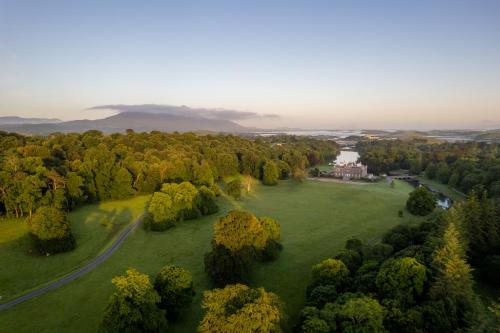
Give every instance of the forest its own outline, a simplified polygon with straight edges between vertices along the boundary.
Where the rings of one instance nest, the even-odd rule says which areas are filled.
[[[423,171],[426,177],[448,185],[464,193],[468,193],[473,189],[477,194],[487,190],[489,197],[500,197],[500,144],[479,142],[474,141],[450,143],[449,142],[433,143],[423,139],[405,141],[399,140],[361,140],[356,146],[360,154],[361,162],[368,165],[369,171],[376,174],[387,173],[391,171],[403,169],[408,170],[413,175],[420,175]]]
[[[43,257],[75,250],[79,245],[69,218],[69,213],[90,204],[125,199],[144,194],[149,195],[141,220],[144,232],[150,235],[167,234],[185,226],[184,222],[214,215],[211,237],[202,248],[207,250],[200,258],[209,287],[197,296],[196,272],[168,261],[159,269],[143,271],[132,266],[112,278],[113,290],[104,306],[97,325],[99,332],[167,332],[186,322],[196,297],[201,297],[202,316],[196,328],[198,332],[284,332],[313,333],[354,332],[498,332],[500,310],[496,300],[487,300],[477,291],[477,284],[497,290],[500,273],[500,199],[495,191],[498,181],[498,146],[474,143],[446,144],[394,141],[362,141],[358,145],[362,160],[376,174],[402,169],[441,180],[445,164],[450,175],[445,183],[467,193],[467,198],[446,211],[437,208],[434,195],[423,187],[410,191],[408,184],[380,182],[366,185],[322,184],[314,190],[324,198],[300,197],[299,201],[320,200],[335,194],[337,210],[345,203],[357,224],[380,219],[401,221],[377,239],[342,238],[346,246],[336,251],[331,241],[320,234],[322,259],[311,267],[299,267],[309,276],[305,293],[298,295],[302,309],[289,316],[282,295],[256,284],[255,271],[258,267],[273,267],[284,253],[294,248],[282,238],[283,230],[290,237],[308,239],[309,235],[286,230],[289,221],[275,218],[273,209],[245,209],[241,206],[251,193],[252,182],[257,181],[265,188],[279,188],[285,184],[306,182],[309,168],[332,161],[340,149],[336,142],[295,136],[247,137],[228,135],[169,134],[160,132],[138,133],[131,130],[124,134],[105,135],[97,130],[78,134],[54,134],[44,137],[0,133],[0,207],[3,218],[26,223],[37,253]],[[306,216],[340,223],[324,204]],[[406,201],[406,210],[397,203],[379,205],[389,194]],[[305,258],[315,244],[301,244],[297,245]],[[306,189],[292,186],[286,194],[291,196]],[[355,200],[364,197],[364,202],[374,204],[365,208]],[[287,199],[279,196],[271,204],[278,205]],[[362,223],[348,232],[359,234]],[[478,182],[465,181],[472,173]],[[460,181],[449,183],[455,173]],[[314,222],[301,219],[299,226]],[[439,165],[433,177],[428,172]],[[286,270],[285,275],[300,273]],[[285,204],[282,211],[293,209]],[[188,237],[177,241],[189,243]]]

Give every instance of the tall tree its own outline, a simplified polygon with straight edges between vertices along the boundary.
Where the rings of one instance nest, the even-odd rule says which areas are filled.
[[[240,284],[226,286],[224,289],[215,289],[204,293],[202,306],[205,311],[205,314],[198,328],[198,332],[203,333],[249,333],[253,332],[268,333],[277,333],[282,332],[281,325],[284,316],[282,304],[277,295],[266,291],[262,288],[252,289],[247,286]]]
[[[123,199],[131,196],[134,194],[134,190],[132,187],[132,177],[128,170],[122,167],[115,172],[111,186],[110,195],[111,199]]]
[[[115,286],[115,290],[110,298],[100,325],[100,330],[104,332],[164,332],[167,325],[167,321],[165,317],[165,311],[159,308],[160,297],[153,287],[147,275],[139,273],[136,269],[131,268],[127,270],[126,275],[113,278],[112,282]]]

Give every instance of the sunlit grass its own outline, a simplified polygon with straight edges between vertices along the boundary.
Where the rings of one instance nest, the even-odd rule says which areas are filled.
[[[200,304],[203,291],[212,287],[204,271],[203,255],[210,250],[213,226],[217,219],[236,207],[250,211],[259,216],[269,216],[277,219],[281,226],[282,243],[284,248],[279,258],[273,262],[256,264],[252,272],[252,284],[277,293],[286,305],[286,310],[290,318],[295,318],[303,303],[312,265],[335,254],[349,237],[355,236],[367,241],[377,240],[389,227],[402,222],[409,222],[414,219],[406,212],[403,218],[398,218],[398,211],[403,210],[411,187],[403,182],[398,182],[393,190],[387,183],[379,183],[368,186],[326,183],[310,181],[299,183],[281,180],[277,186],[263,186],[257,183],[253,187],[250,195],[244,195],[241,201],[234,201],[224,197],[219,198],[220,212],[216,215],[183,222],[164,232],[149,232],[137,228],[114,255],[95,270],[63,287],[21,304],[10,310],[0,313],[0,321],[5,331],[28,332],[92,332],[96,330],[109,297],[113,290],[110,278],[124,273],[129,266],[154,277],[163,266],[170,263],[181,266],[192,272],[196,290],[195,302],[179,322],[171,325],[168,331],[190,333],[195,331],[202,315]],[[36,274],[42,264],[25,267],[31,269],[16,273],[21,289],[23,280],[31,280],[30,275]],[[90,205],[78,214],[86,216],[99,207]],[[83,216],[74,226],[85,225]],[[97,223],[94,228],[98,230],[101,226]]]

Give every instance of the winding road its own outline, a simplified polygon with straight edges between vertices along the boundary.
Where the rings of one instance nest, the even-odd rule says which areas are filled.
[[[64,285],[80,277],[94,269],[99,265],[110,257],[120,246],[136,227],[142,223],[142,215],[135,222],[127,227],[120,235],[113,244],[91,262],[83,267],[44,286],[34,290],[17,298],[2,304],[0,304],[0,311],[8,309],[22,302],[41,295],[51,290]]]

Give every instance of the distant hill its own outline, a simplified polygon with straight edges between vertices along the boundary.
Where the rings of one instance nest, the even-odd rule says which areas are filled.
[[[54,123],[58,123],[63,122],[59,119],[55,118],[26,118],[15,116],[7,116],[1,117],[0,115],[0,125],[9,125],[30,124],[39,124]]]
[[[52,123],[42,123],[0,124],[0,129],[6,131],[27,134],[47,134],[55,132],[83,132],[89,130],[98,130],[107,133],[123,132],[128,129],[132,129],[139,132],[158,130],[158,131],[171,132],[175,131],[184,132],[190,131],[197,132],[215,132],[238,133],[255,131],[255,129],[242,126],[232,121],[220,119],[211,119],[198,116],[187,116],[167,114],[139,112],[125,112],[102,119],[92,120],[80,120]]]

